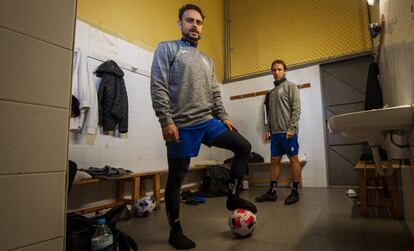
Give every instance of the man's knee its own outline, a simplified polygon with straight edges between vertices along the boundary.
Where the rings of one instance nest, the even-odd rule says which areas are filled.
[[[246,140],[246,142],[244,144],[244,153],[249,154],[251,151],[252,147],[251,143]]]
[[[280,165],[282,157],[281,156],[279,157],[271,157],[271,164],[272,166],[276,166]]]
[[[294,155],[296,156],[289,156],[289,160],[291,164],[300,164],[300,162],[298,156],[299,155]]]
[[[250,153],[252,148],[252,147],[251,143],[247,140],[243,138],[240,141],[240,142],[237,148],[238,150],[238,154],[246,155]]]

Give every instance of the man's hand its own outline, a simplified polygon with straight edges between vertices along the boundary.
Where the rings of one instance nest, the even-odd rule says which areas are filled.
[[[226,125],[227,128],[231,131],[236,131],[236,132],[238,131],[234,126],[230,120],[226,119],[227,120],[223,120],[223,124]]]
[[[172,141],[178,143],[179,141],[179,132],[177,127],[173,124],[170,124],[162,128],[162,131],[163,137],[165,141]]]
[[[266,142],[271,138],[270,132],[264,132],[263,135],[263,141]]]
[[[286,139],[289,139],[293,137],[295,135],[293,133],[288,131],[287,133],[286,131]]]

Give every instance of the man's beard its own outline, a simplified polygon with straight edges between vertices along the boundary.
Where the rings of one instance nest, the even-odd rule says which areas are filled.
[[[183,37],[191,42],[196,43],[201,39],[201,37],[198,32],[198,37],[195,38],[190,36],[189,34],[182,32]]]

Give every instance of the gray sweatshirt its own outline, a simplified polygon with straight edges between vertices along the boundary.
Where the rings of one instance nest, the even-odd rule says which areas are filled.
[[[271,128],[271,133],[285,133],[288,131],[298,135],[299,128],[298,125],[301,111],[299,89],[295,84],[287,80],[280,84],[270,91],[269,98],[269,110],[268,112],[269,116],[265,120],[265,130],[269,132]],[[266,117],[266,111],[265,114]]]
[[[202,53],[196,48],[191,46],[180,40],[174,41],[161,42],[158,46],[153,59],[151,71],[151,90],[152,102],[155,113],[159,120],[161,127],[171,124],[175,124],[178,128],[189,126],[215,117],[221,120],[228,119],[228,115],[224,109],[219,88],[215,76],[213,62],[208,56]]]

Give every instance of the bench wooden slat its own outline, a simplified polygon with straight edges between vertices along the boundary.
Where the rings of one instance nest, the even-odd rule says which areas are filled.
[[[375,169],[376,167],[374,163],[368,163],[364,161],[358,161],[355,167],[356,170],[361,169]],[[393,161],[392,164],[392,168],[395,169],[399,169],[400,167],[400,162]],[[384,169],[387,167],[387,163],[386,161],[382,161],[381,164]]]
[[[102,205],[92,207],[77,209],[73,211],[68,212],[70,213],[77,214],[86,214],[96,212],[101,210],[115,207],[125,205],[127,204],[127,200],[120,200],[122,201],[117,201],[110,203],[109,203]]]

